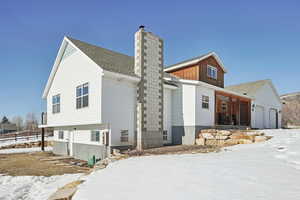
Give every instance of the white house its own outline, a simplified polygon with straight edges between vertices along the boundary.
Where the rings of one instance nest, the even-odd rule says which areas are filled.
[[[54,153],[73,156],[77,158],[86,160],[94,156],[98,159],[103,159],[110,153],[113,148],[123,149],[134,148],[142,149],[162,146],[166,144],[194,144],[196,136],[200,129],[211,127],[222,128],[244,128],[253,126],[257,127],[261,116],[253,112],[252,105],[262,106],[272,114],[271,108],[275,108],[276,116],[280,113],[281,109],[277,101],[277,94],[273,85],[266,84],[258,95],[246,94],[232,89],[224,88],[224,75],[227,71],[217,54],[213,52],[163,68],[163,40],[152,33],[146,31],[141,26],[135,35],[135,58],[68,37],[64,37],[42,97],[47,101],[47,113],[43,118],[41,128],[54,127]],[[264,94],[269,95],[270,101],[264,102]],[[265,121],[267,128],[275,126]]]

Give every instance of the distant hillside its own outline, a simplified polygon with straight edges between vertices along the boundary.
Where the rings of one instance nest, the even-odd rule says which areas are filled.
[[[292,93],[283,95],[280,97],[282,101],[283,105],[282,114],[282,121],[284,126],[300,126],[300,92],[296,92],[298,93]]]

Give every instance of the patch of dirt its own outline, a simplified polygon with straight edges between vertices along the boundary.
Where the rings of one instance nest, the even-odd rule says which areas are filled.
[[[91,169],[86,167],[86,162],[73,159],[68,157],[56,156],[52,153],[48,152],[36,152],[34,153],[29,153],[7,154],[0,154],[0,174],[8,175],[13,176],[48,176],[68,174],[77,173],[87,173]]]
[[[137,156],[154,155],[173,154],[191,154],[200,153],[219,152],[220,150],[220,148],[216,146],[212,146],[208,145],[204,146],[200,145],[176,145],[172,146],[167,146],[156,148],[149,149],[141,151],[135,150],[124,152],[122,152],[130,156]]]

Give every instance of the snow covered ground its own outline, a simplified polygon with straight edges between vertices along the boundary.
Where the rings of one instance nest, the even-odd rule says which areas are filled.
[[[32,148],[20,148],[4,149],[0,150],[0,154],[5,154],[20,153],[24,153],[37,152],[41,151],[41,147],[34,147]],[[51,147],[45,147],[45,151],[52,151],[53,148]]]
[[[41,141],[41,139],[39,136],[38,138],[34,137],[29,137],[31,138],[27,137],[18,137],[18,140],[16,141],[15,142],[14,138],[10,138],[0,139],[0,147],[2,147],[14,144],[19,144],[31,142],[36,142]],[[53,137],[46,137],[45,139],[46,141],[50,141],[53,140]]]
[[[46,200],[59,188],[70,182],[77,180],[82,174],[65,174],[67,175],[57,176],[46,177],[38,176],[20,176],[16,177],[8,176],[0,176],[0,200]]]
[[[267,135],[274,135],[274,138],[266,142],[246,145],[239,145],[227,148],[219,153],[176,155],[153,156],[132,158],[112,163],[105,169],[96,172],[87,177],[87,181],[81,185],[73,200],[87,200],[100,199],[104,200],[117,199],[129,199],[133,200],[141,199],[145,200],[164,199],[180,200],[184,199],[193,200],[242,200],[280,200],[284,199],[295,200],[300,200],[300,130],[266,130]]]

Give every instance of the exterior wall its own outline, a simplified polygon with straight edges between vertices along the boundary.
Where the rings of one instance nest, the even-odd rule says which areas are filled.
[[[78,143],[74,143],[73,146],[74,157],[81,160],[88,160],[94,157],[95,155],[96,160],[101,159],[101,160],[107,157],[107,147],[103,145],[93,145]]]
[[[86,124],[97,124],[101,123],[101,89],[102,69],[85,56],[85,55],[78,51],[77,51],[61,61],[48,94],[47,99],[47,121],[48,125],[55,126],[77,125]],[[85,108],[76,109],[76,87],[85,83],[89,83],[89,106]],[[60,93],[60,113],[52,114],[52,96],[56,95]]]
[[[215,92],[213,89],[209,89],[204,87],[197,86],[196,89],[196,99],[195,104],[196,102],[195,124],[198,126],[214,126],[215,124]],[[202,108],[202,95],[210,97],[209,98],[209,107],[208,109]]]
[[[54,141],[53,144],[53,153],[59,155],[68,155],[68,146],[67,148],[68,143],[67,142],[59,141]]]
[[[197,65],[193,65],[179,69],[180,70],[176,70],[170,73],[172,74],[183,79],[192,80],[200,80],[200,76],[199,78],[200,73],[199,68],[199,64],[195,64]]]
[[[108,148],[105,144],[105,137],[104,133],[108,131],[107,127],[94,125],[86,125],[84,126],[79,126],[59,127],[61,128],[56,127],[54,131],[54,136],[53,141],[54,139],[53,153],[60,155],[68,155],[72,156],[77,159],[86,160],[91,159],[94,155],[98,159],[103,159],[109,154]],[[100,130],[100,141],[98,142],[91,141],[91,130]],[[59,131],[64,131],[64,139],[59,139],[58,136]]]
[[[211,56],[206,59],[202,60],[199,64],[200,68],[200,81],[206,82],[206,83],[217,86],[223,88],[224,88],[224,72],[223,70],[214,57]],[[217,80],[215,79],[209,78],[207,75],[207,65],[210,65],[216,67],[218,71],[217,74]]]
[[[200,86],[187,84],[181,84],[180,87],[172,92],[172,118],[173,126],[214,126],[214,115],[215,107],[214,109],[215,95],[215,90]],[[202,95],[209,96],[209,109],[202,108]]]
[[[202,81],[212,85],[214,85],[218,87],[224,88],[224,71],[213,56],[211,56],[201,61],[197,64],[195,66],[195,64],[169,72],[170,73],[178,77],[183,79],[194,80]],[[217,68],[218,72],[217,73],[217,80],[215,79],[209,78],[207,75],[207,66],[210,65]]]
[[[163,110],[164,112],[163,103],[163,42],[160,38],[149,32],[145,32],[143,28],[138,29],[140,30],[135,34],[135,73],[141,77],[141,80],[138,87],[137,106],[137,149],[144,149],[154,147],[158,147],[163,145]]]
[[[136,116],[135,118],[136,110],[136,104],[137,86],[132,83],[127,82],[123,81],[119,81],[114,79],[103,77],[102,98],[102,122],[110,127],[111,131],[110,144],[111,146],[134,145],[135,134],[135,130]],[[128,130],[129,136],[129,142],[121,142],[121,130]]]
[[[165,144],[172,143],[172,90],[170,89],[166,89],[165,87],[164,92],[164,130],[166,130],[168,134],[167,139],[167,141],[164,141]]]
[[[270,85],[268,84],[266,84],[256,93],[254,102],[252,103],[256,106],[260,106],[264,108],[264,128],[273,128],[275,127],[271,127],[270,118],[270,111],[271,109],[275,109],[277,111],[278,115],[278,127],[281,128],[281,111],[280,113],[278,112],[282,110],[282,106],[280,101]],[[255,123],[255,109],[256,108],[252,109],[252,119],[251,123],[253,128],[257,128],[256,124]]]
[[[182,144],[191,145],[195,143],[196,135],[199,131],[201,129],[214,126],[214,90],[201,86],[194,85],[188,84],[181,84],[178,89],[172,91],[172,144]],[[202,109],[202,95],[209,96],[209,109]]]

